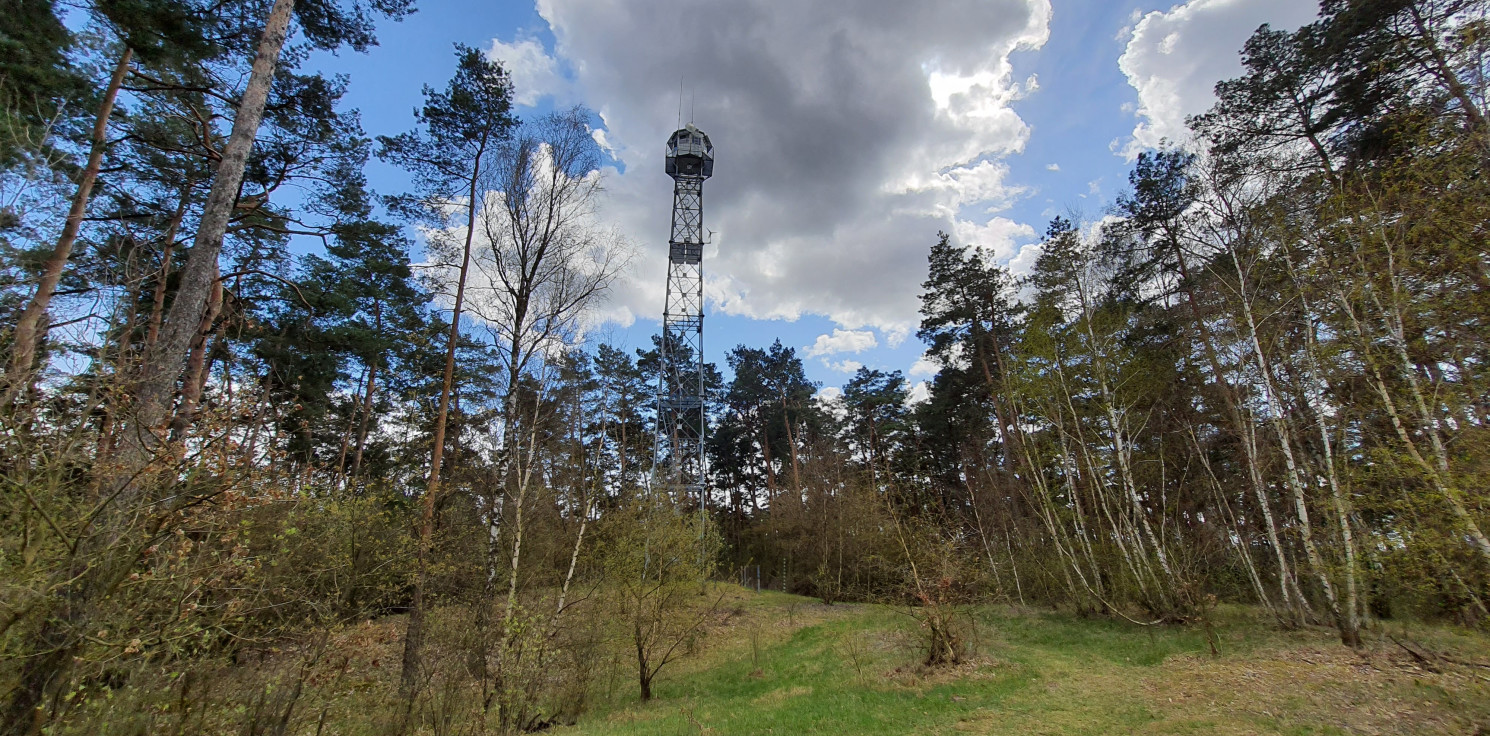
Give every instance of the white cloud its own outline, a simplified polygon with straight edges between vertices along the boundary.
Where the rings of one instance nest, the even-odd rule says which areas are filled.
[[[1042,251],[1040,243],[1035,243],[1021,249],[1014,258],[1009,261],[1006,265],[1011,275],[1018,279],[1031,275],[1034,271],[1034,266]]]
[[[824,366],[833,371],[850,374],[856,373],[859,369],[864,367],[862,363],[853,360],[831,361],[827,359],[823,359]]]
[[[804,348],[804,356],[809,357],[814,357],[847,353],[856,354],[879,346],[873,332],[866,330],[859,331],[851,330],[834,329],[831,335],[827,334],[817,336],[813,345]]]
[[[934,376],[940,371],[940,365],[936,362],[923,355],[914,362],[908,371],[908,375],[913,378]]]
[[[918,324],[918,321],[913,320],[911,321],[898,321],[882,326],[882,334],[884,334],[886,345],[891,348],[898,348],[909,335],[913,326]]]
[[[1125,25],[1121,27],[1114,37],[1114,40],[1121,41],[1127,41],[1130,37],[1134,29],[1134,25],[1144,16],[1142,9],[1134,8],[1131,12]]]
[[[603,128],[598,128],[591,131],[591,136],[602,151],[609,155],[614,155],[615,151],[607,139]]]
[[[1157,147],[1163,139],[1178,142],[1188,141],[1185,117],[1206,111],[1215,101],[1213,89],[1217,82],[1236,77],[1242,72],[1240,50],[1249,36],[1265,22],[1277,29],[1292,30],[1314,19],[1318,9],[1317,3],[1300,0],[1190,0],[1165,11],[1153,11],[1138,19],[1118,64],[1138,94],[1137,123],[1129,140],[1118,144],[1114,149],[1131,160],[1144,149]]]
[[[982,225],[960,219],[954,223],[952,233],[957,241],[964,245],[977,248],[1001,261],[1011,258],[1018,252],[1021,239],[1033,239],[1036,234],[1032,226],[1001,217],[993,217]]]
[[[1047,171],[1055,172],[1059,172],[1061,169],[1058,163],[1050,163],[1045,167]]]
[[[926,381],[921,381],[914,384],[909,391],[904,405],[908,407],[928,401],[930,397],[930,384]]]
[[[514,100],[519,106],[533,106],[544,97],[551,96],[563,101],[569,97],[569,83],[560,71],[558,62],[550,56],[538,40],[529,38],[509,43],[494,39],[487,51],[488,58],[500,60],[509,74],[513,86]]]
[[[840,387],[827,386],[820,389],[814,394],[814,399],[820,408],[829,412],[840,421],[847,417],[847,407],[842,399],[843,393]]]
[[[603,216],[641,245],[633,277],[615,290],[614,303],[628,315],[660,314],[672,183],[662,171],[662,145],[676,124],[679,82],[693,94],[692,117],[716,146],[716,174],[705,186],[706,227],[717,232],[705,253],[707,295],[715,312],[759,318],[794,319],[806,313],[826,316],[845,329],[878,328],[892,345],[913,330],[928,248],[939,230],[955,233],[970,210],[974,227],[988,229],[993,215],[1026,193],[1009,184],[1005,157],[1023,150],[1030,129],[1009,105],[1038,86],[1036,79],[1015,80],[1009,55],[1043,45],[1049,32],[1050,0],[944,0],[914,5],[894,0],[862,0],[848,13],[838,0],[731,0],[596,2],[581,0],[538,0],[537,9],[556,37],[554,69],[572,70],[571,97],[596,109],[605,121],[605,139],[621,165],[609,172]]]

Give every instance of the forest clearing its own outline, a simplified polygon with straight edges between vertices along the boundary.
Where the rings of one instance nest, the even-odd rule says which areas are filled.
[[[1490,0],[1201,0],[1126,9],[1088,0],[944,0],[844,9],[832,0],[637,0],[625,3],[369,0],[4,0],[0,29],[0,736],[193,734],[427,736],[540,733],[1490,733]],[[1097,109],[1122,112],[1132,129],[1116,139]],[[687,94],[673,73],[685,67],[707,82]]]
[[[1204,632],[1180,627],[1137,628],[1129,624],[1019,607],[987,607],[968,612],[978,625],[976,651],[965,664],[946,670],[921,668],[914,619],[903,609],[871,604],[822,605],[820,601],[779,594],[747,592],[725,597],[733,605],[697,660],[686,663],[660,684],[655,704],[606,709],[603,700],[577,727],[555,733],[596,734],[832,734],[1246,734],[1400,734],[1473,733],[1490,723],[1490,686],[1485,667],[1490,638],[1431,626],[1382,634],[1411,639],[1410,648],[1430,659],[1424,662],[1384,637],[1357,654],[1333,645],[1328,629],[1279,633],[1252,610],[1229,608],[1216,613],[1217,655],[1211,655]]]
[[[820,600],[726,585],[688,658],[658,680],[653,701],[638,705],[624,646],[597,654],[586,694],[588,709],[575,726],[553,725],[548,733],[609,735],[768,734],[1022,734],[1060,736],[1079,734],[1471,734],[1490,729],[1490,637],[1445,627],[1407,624],[1385,627],[1358,652],[1339,647],[1325,628],[1280,632],[1253,609],[1229,606],[1215,612],[1215,655],[1205,633],[1193,627],[1148,626],[1013,606],[983,606],[966,612],[977,628],[975,650],[964,663],[947,669],[923,667],[915,619],[908,609],[875,604],[823,604]],[[394,617],[349,624],[332,634],[324,652],[288,645],[242,667],[223,669],[212,687],[183,692],[180,681],[120,692],[107,707],[144,714],[148,733],[168,733],[184,717],[187,733],[208,732],[218,719],[239,717],[232,704],[265,702],[263,720],[271,721],[289,705],[284,692],[296,692],[286,733],[332,732],[353,735],[382,733],[399,719],[396,693],[401,621]],[[479,688],[471,681],[442,684],[447,721],[428,733],[470,733],[478,716]],[[135,718],[120,718],[92,734],[139,733]],[[713,591],[697,604],[716,603]]]

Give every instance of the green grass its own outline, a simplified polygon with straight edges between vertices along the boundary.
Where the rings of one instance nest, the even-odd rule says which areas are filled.
[[[962,667],[930,671],[920,668],[912,618],[889,607],[866,605],[823,606],[812,600],[779,594],[735,592],[725,602],[735,613],[713,629],[693,656],[666,669],[654,683],[655,700],[641,704],[623,665],[610,675],[607,691],[576,726],[555,731],[567,735],[682,734],[1096,734],[1119,733],[1213,734],[1469,733],[1490,722],[1490,680],[1471,670],[1429,673],[1402,660],[1391,643],[1379,641],[1362,656],[1333,643],[1328,631],[1279,632],[1246,610],[1224,610],[1216,617],[1221,656],[1213,659],[1201,630],[1175,626],[1140,627],[1122,621],[1082,619],[1058,613],[979,609],[975,653]],[[1485,636],[1453,631],[1445,636],[1479,660],[1490,659]]]
[[[576,733],[633,734],[698,733],[701,723],[713,733],[856,734],[901,734],[954,722],[1027,686],[1025,673],[991,666],[971,668],[964,677],[941,682],[912,673],[914,659],[901,642],[904,617],[881,607],[839,606],[834,609],[776,594],[762,594],[766,599],[750,607],[730,625],[730,636],[659,680],[652,704],[614,707],[591,714]],[[752,630],[760,640],[757,656],[749,643]]]
[[[1327,628],[1283,631],[1256,611],[1226,606],[1213,617],[1220,656],[1212,656],[1204,632],[1192,626],[1139,626],[1120,620],[993,606],[972,609],[972,653],[961,666],[928,670],[922,667],[915,620],[906,609],[866,604],[823,605],[807,598],[722,586],[696,602],[703,607],[724,596],[688,656],[667,666],[654,681],[654,700],[641,704],[623,622],[613,620],[587,665],[589,678],[571,682],[588,694],[579,723],[549,732],[568,736],[784,734],[943,734],[1080,736],[1105,734],[1286,735],[1490,733],[1490,665],[1490,636],[1462,628],[1395,623],[1373,625],[1361,653],[1342,647]],[[391,617],[347,626],[308,677],[290,733],[380,736],[398,732],[404,712],[396,691],[404,621]],[[301,650],[288,649],[252,664],[208,667],[192,693],[190,733],[245,733],[246,707],[269,696],[283,699],[287,683],[301,673]],[[58,734],[136,734],[160,732],[181,721],[181,685],[172,678],[146,679],[93,701]],[[411,735],[476,734],[482,695],[457,647],[447,643],[435,677],[420,700]],[[455,641],[466,619],[452,608],[432,616],[437,641]],[[1437,660],[1424,665],[1392,641],[1392,636]],[[555,701],[577,708],[575,689],[555,694]]]

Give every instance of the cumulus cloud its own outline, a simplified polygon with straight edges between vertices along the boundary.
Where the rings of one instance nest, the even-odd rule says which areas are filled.
[[[982,224],[961,220],[954,222],[952,233],[960,243],[983,250],[987,254],[1001,261],[1013,257],[1021,247],[1020,241],[1034,239],[1036,234],[1033,226],[1001,217],[995,217]]]
[[[813,396],[819,408],[828,412],[838,419],[841,420],[847,417],[847,407],[844,402],[841,387],[828,386],[819,389]]]
[[[1129,141],[1115,141],[1114,149],[1131,160],[1144,149],[1157,147],[1163,139],[1179,142],[1188,140],[1185,117],[1206,111],[1214,102],[1214,84],[1241,74],[1240,49],[1253,32],[1264,22],[1277,29],[1294,29],[1314,19],[1318,4],[1301,0],[1190,0],[1165,11],[1153,11],[1137,19],[1118,65],[1138,94],[1137,123]]]
[[[509,43],[494,38],[486,52],[488,58],[501,61],[503,66],[508,72],[513,86],[514,102],[521,106],[532,106],[545,97],[551,96],[562,101],[569,97],[569,83],[561,72],[557,60],[550,56],[538,40],[529,38]],[[604,145],[603,138],[597,139]]]
[[[650,316],[661,312],[672,183],[662,170],[662,144],[677,124],[679,85],[688,93],[683,112],[712,137],[717,157],[715,176],[705,186],[706,226],[715,233],[704,254],[711,310],[757,318],[794,319],[804,314],[824,315],[848,330],[871,327],[901,339],[916,325],[917,296],[936,231],[976,234],[996,250],[1011,226],[996,215],[1025,192],[1008,184],[1004,157],[1022,150],[1030,130],[1010,106],[1037,86],[1036,79],[1014,80],[1009,55],[1042,46],[1048,34],[1049,0],[945,0],[910,4],[893,0],[863,0],[849,12],[836,0],[705,0],[682,3],[671,0],[597,3],[580,0],[538,0],[536,7],[556,38],[555,57],[533,69],[572,70],[571,95],[599,112],[617,167],[608,172],[606,217],[643,247],[632,279],[615,290],[615,303],[625,313]]]
[[[878,342],[873,332],[866,330],[848,330],[836,329],[830,334],[819,335],[813,345],[804,348],[804,355],[808,357],[814,357],[846,353],[859,353],[878,346]]]
[[[888,327],[885,327],[882,331],[885,337],[886,345],[891,348],[898,348],[909,335],[912,327],[919,323],[915,320],[911,320],[904,322],[897,322]]]
[[[853,360],[833,361],[825,359],[823,361],[824,366],[834,371],[847,374],[851,374],[856,373],[859,369],[864,367],[862,363]]]
[[[914,362],[908,371],[908,375],[913,378],[929,377],[937,374],[940,369],[940,365],[936,362],[923,355]]]

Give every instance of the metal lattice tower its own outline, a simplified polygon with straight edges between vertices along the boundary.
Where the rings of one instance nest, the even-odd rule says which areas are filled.
[[[672,134],[667,143],[666,170],[675,182],[660,360],[661,364],[658,388],[658,430],[654,446],[655,482],[673,492],[677,501],[697,497],[701,513],[706,505],[705,490],[704,438],[706,430],[703,361],[703,250],[704,240],[702,190],[703,181],[712,175],[714,162],[713,149],[709,137],[690,124]]]

